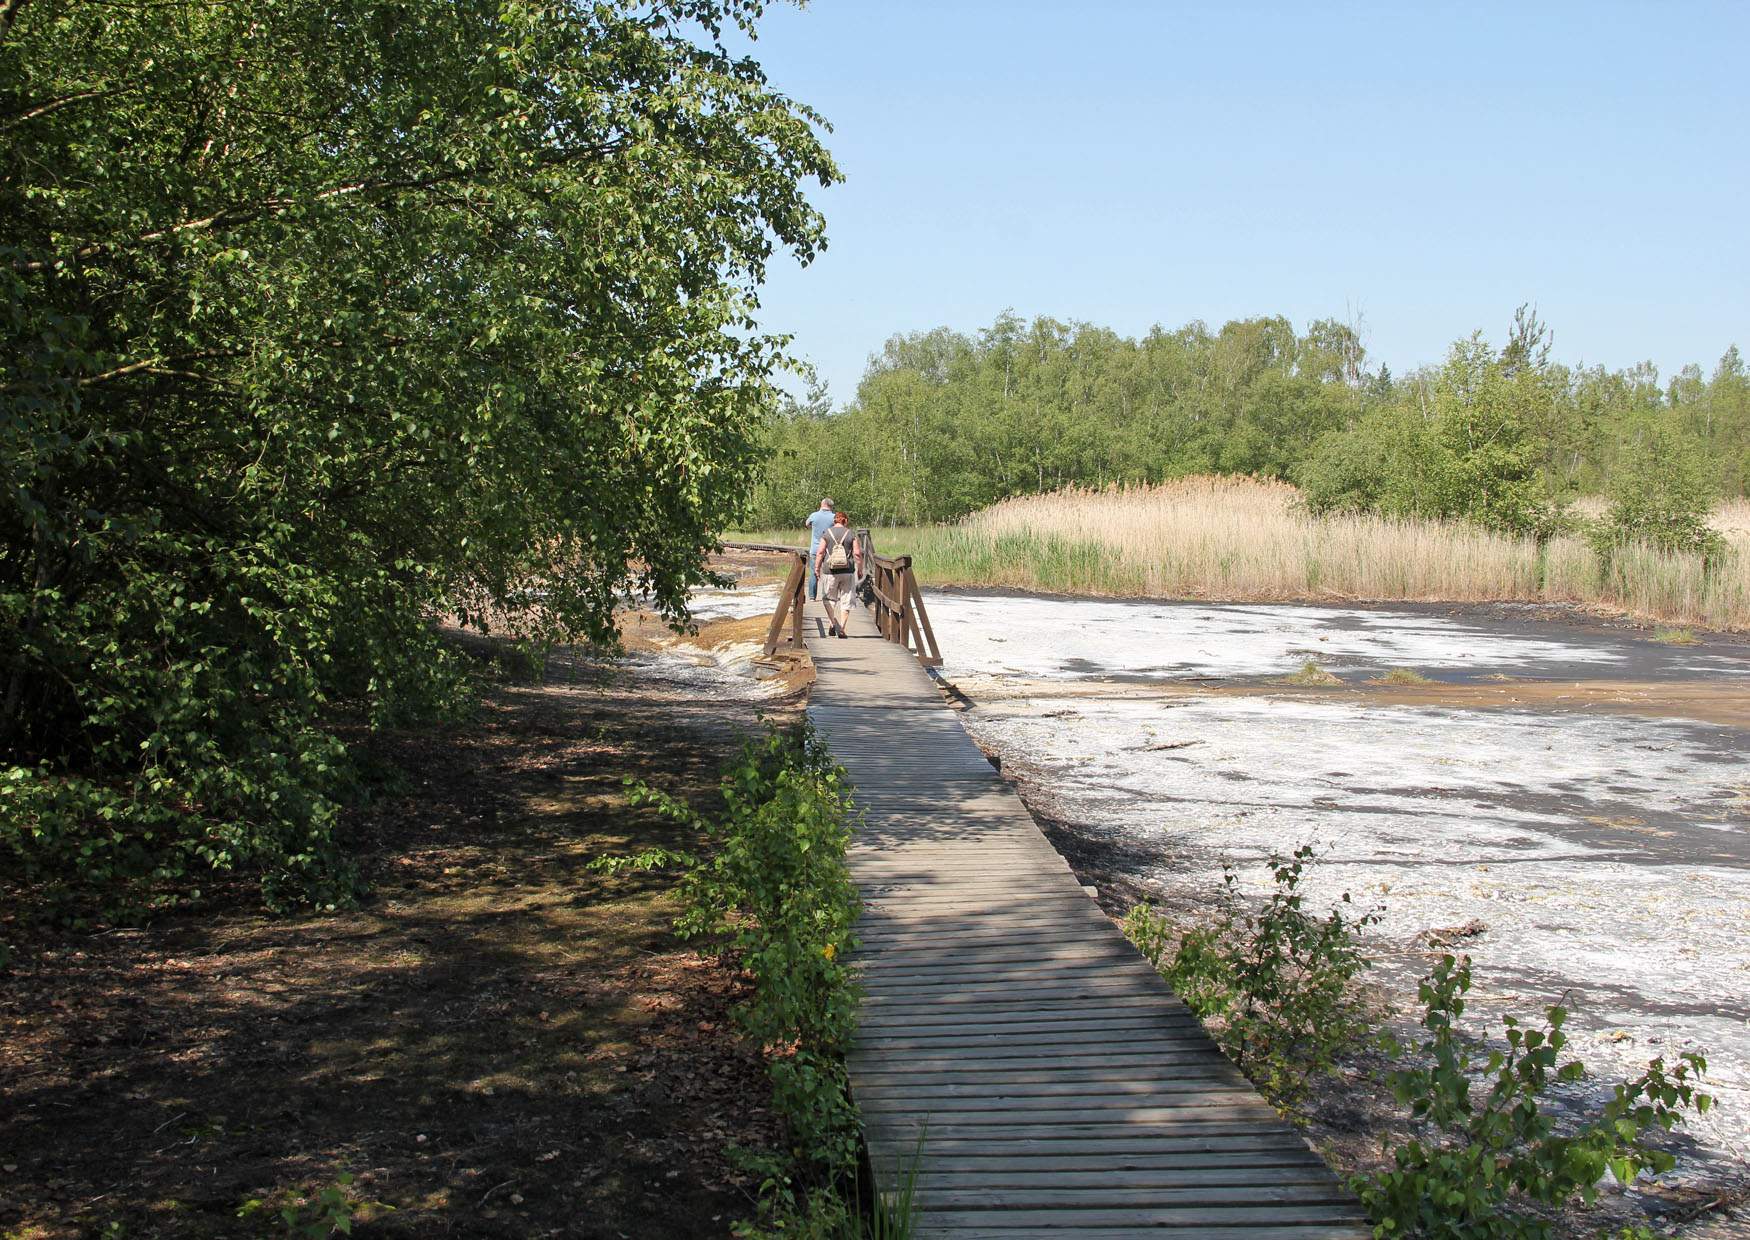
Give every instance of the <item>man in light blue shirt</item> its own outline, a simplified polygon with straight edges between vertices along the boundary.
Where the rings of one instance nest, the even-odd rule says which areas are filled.
[[[816,553],[821,539],[828,529],[832,527],[835,515],[833,499],[828,498],[821,499],[820,508],[805,519],[804,525],[812,531],[807,561],[807,592],[810,599],[817,598],[817,584],[815,566]]]

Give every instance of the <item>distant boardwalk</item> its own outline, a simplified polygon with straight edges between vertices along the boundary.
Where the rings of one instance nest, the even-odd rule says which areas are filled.
[[[852,618],[853,641],[828,640],[819,606],[811,603],[803,632],[818,672],[808,712],[853,780],[869,826],[853,843],[849,865],[868,905],[860,928],[867,997],[850,1069],[877,1174],[885,1189],[915,1160],[921,1237],[1119,1236],[1155,1229],[1196,1236],[1291,1240],[1369,1235],[1359,1208],[1326,1167],[1226,1061],[1181,1002],[1096,908],[1001,778],[971,742],[912,653],[880,638],[866,616]]]

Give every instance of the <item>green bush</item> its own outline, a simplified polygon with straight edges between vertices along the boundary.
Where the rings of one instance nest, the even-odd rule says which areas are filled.
[[[1638,541],[1666,551],[1699,553],[1713,560],[1727,551],[1724,538],[1707,523],[1717,493],[1694,446],[1668,425],[1656,423],[1642,427],[1631,446],[1623,451],[1607,492],[1612,505],[1608,517],[1596,527],[1594,541],[1607,559],[1614,546]]]
[[[1312,512],[1374,512],[1391,517],[1465,520],[1493,530],[1546,537],[1557,528],[1558,515],[1544,493],[1532,430],[1556,399],[1553,377],[1534,366],[1515,364],[1508,350],[1496,355],[1477,335],[1453,346],[1444,365],[1404,383],[1393,402],[1374,407],[1349,427],[1323,436],[1294,471]]]
[[[1174,934],[1169,921],[1147,904],[1135,906],[1124,920],[1123,931],[1198,1016],[1208,1021],[1222,1049],[1272,1098],[1289,1102],[1303,1094],[1312,1075],[1331,1069],[1337,1056],[1354,1045],[1366,1027],[1354,982],[1370,964],[1360,949],[1360,933],[1379,918],[1377,912],[1353,913],[1348,893],[1322,917],[1306,911],[1301,886],[1305,868],[1316,856],[1312,845],[1303,845],[1287,858],[1273,853],[1269,860],[1275,887],[1261,906],[1253,910],[1240,892],[1237,874],[1226,872],[1219,910],[1210,924],[1193,928],[1180,937],[1169,960]]]
[[[1650,1138],[1671,1129],[1689,1108],[1705,1112],[1712,1100],[1694,1087],[1706,1064],[1702,1056],[1686,1052],[1670,1071],[1656,1058],[1637,1079],[1617,1086],[1600,1112],[1562,1134],[1541,1103],[1551,1082],[1577,1082],[1586,1075],[1579,1060],[1563,1061],[1565,1009],[1551,1006],[1543,1029],[1523,1027],[1514,1017],[1505,1019],[1505,1048],[1481,1054],[1461,1038],[1456,1026],[1472,979],[1469,961],[1447,955],[1419,986],[1426,1035],[1415,1051],[1417,1065],[1392,1072],[1393,1092],[1433,1134],[1427,1140],[1412,1139],[1395,1151],[1393,1170],[1350,1181],[1373,1220],[1376,1238],[1408,1236],[1461,1240],[1543,1240],[1554,1232],[1548,1220],[1511,1209],[1520,1202],[1557,1208],[1577,1196],[1589,1204],[1596,1198],[1598,1182],[1608,1174],[1626,1187],[1644,1170],[1663,1171],[1673,1166],[1673,1156],[1651,1144]],[[1487,1092],[1478,1098],[1473,1089],[1486,1082]]]
[[[704,940],[733,954],[753,978],[753,994],[735,1013],[742,1029],[765,1049],[777,1107],[790,1124],[796,1172],[773,1170],[769,1192],[798,1203],[794,1181],[832,1184],[853,1173],[861,1154],[860,1130],[843,1063],[855,1025],[858,996],[848,961],[859,904],[844,861],[852,810],[840,771],[822,742],[807,728],[749,743],[721,781],[722,812],[703,817],[669,794],[644,784],[633,784],[633,803],[647,803],[705,838],[702,854],[662,851],[596,863],[605,870],[680,865],[685,909],[676,926],[682,937]]]

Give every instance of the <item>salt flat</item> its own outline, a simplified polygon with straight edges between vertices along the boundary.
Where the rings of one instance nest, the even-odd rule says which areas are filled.
[[[1511,708],[1407,704],[1372,696],[1365,682],[1401,667],[1442,682],[1486,680],[1716,684],[1729,696],[1750,691],[1750,656],[1729,642],[1677,648],[1583,624],[1542,624],[1502,612],[1128,603],[933,592],[927,602],[946,661],[941,673],[973,703],[961,718],[1037,810],[1098,847],[1182,916],[1206,906],[1230,863],[1254,893],[1264,885],[1268,853],[1316,840],[1324,854],[1309,883],[1315,903],[1348,893],[1384,908],[1375,936],[1379,979],[1405,1012],[1433,958],[1425,932],[1477,923],[1487,928],[1459,944],[1474,957],[1477,985],[1467,1023],[1480,1032],[1507,1013],[1531,1017],[1566,993],[1573,999],[1573,1047],[1602,1081],[1635,1074],[1650,1056],[1704,1049],[1721,1108],[1690,1123],[1714,1175],[1743,1176],[1750,1127],[1750,730],[1661,711]],[[1311,659],[1350,683],[1327,694],[1270,685]]]
[[[932,591],[926,605],[937,629],[953,632],[954,648],[942,647],[955,676],[1019,675],[1076,680],[1088,678],[1169,680],[1274,676],[1294,671],[1310,658],[1336,672],[1410,667],[1434,677],[1520,672],[1549,676],[1613,676],[1651,665],[1668,675],[1750,677],[1750,659],[1703,645],[1692,647],[1629,643],[1601,644],[1576,627],[1477,618],[1474,609],[1377,609],[1251,604],[1150,603]]]

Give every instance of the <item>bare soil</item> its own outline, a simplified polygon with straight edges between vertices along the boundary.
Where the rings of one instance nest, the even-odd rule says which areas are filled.
[[[0,913],[0,940],[17,948],[0,980],[0,1235],[12,1240],[94,1236],[199,1237],[285,1234],[277,1220],[237,1218],[247,1200],[294,1205],[349,1173],[358,1209],[357,1236],[682,1237],[725,1235],[758,1190],[730,1161],[730,1144],[767,1148],[780,1138],[759,1053],[736,1035],[728,1013],[745,983],[734,969],[675,940],[673,879],[660,873],[606,878],[586,868],[594,857],[686,843],[668,822],[626,805],[624,778],[642,777],[705,805],[741,737],[797,705],[795,699],[713,700],[572,652],[533,683],[494,688],[467,726],[373,738],[372,761],[395,773],[372,804],[353,813],[346,828],[375,885],[360,910],[286,919],[258,913],[241,881],[210,895],[206,906],[147,925],[78,933],[34,929],[18,907]]]

